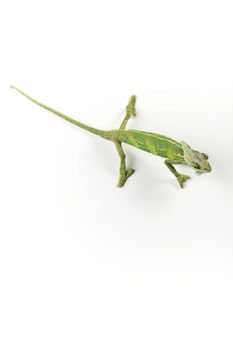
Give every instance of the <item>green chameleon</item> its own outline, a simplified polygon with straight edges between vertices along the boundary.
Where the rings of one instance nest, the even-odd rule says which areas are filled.
[[[136,116],[135,104],[136,102],[136,96],[132,95],[126,108],[126,114],[124,119],[121,124],[119,129],[106,131],[94,128],[73,119],[39,102],[20,90],[14,86],[10,86],[38,105],[71,123],[78,126],[107,140],[114,142],[117,151],[120,158],[120,174],[118,184],[119,188],[123,186],[128,178],[134,173],[134,169],[127,169],[126,166],[125,154],[121,143],[126,143],[142,150],[164,158],[165,158],[164,163],[175,176],[178,181],[181,188],[183,188],[186,180],[190,179],[190,177],[186,175],[178,173],[173,164],[183,164],[195,169],[199,175],[211,171],[211,167],[208,161],[208,156],[205,154],[192,149],[189,145],[184,142],[179,142],[162,135],[148,132],[130,129],[126,130],[127,123],[130,118]]]

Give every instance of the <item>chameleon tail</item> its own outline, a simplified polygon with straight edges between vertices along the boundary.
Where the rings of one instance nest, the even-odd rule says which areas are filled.
[[[106,131],[97,129],[90,126],[82,123],[54,109],[36,100],[25,93],[18,88],[14,86],[10,86],[10,88],[17,90],[17,91],[36,104],[45,109],[49,111],[63,119],[79,127],[97,135],[103,138],[108,139],[108,132]]]

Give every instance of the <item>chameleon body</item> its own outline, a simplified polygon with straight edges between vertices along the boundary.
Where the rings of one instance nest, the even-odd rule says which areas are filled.
[[[126,108],[126,114],[124,119],[121,124],[119,129],[106,131],[98,129],[82,123],[64,114],[53,109],[31,97],[16,87],[12,86],[11,87],[19,92],[27,98],[38,105],[67,121],[86,130],[114,143],[120,159],[120,172],[118,184],[119,188],[123,186],[128,178],[134,173],[134,170],[126,168],[125,154],[121,143],[125,143],[142,150],[161,157],[165,158],[164,163],[175,176],[178,181],[181,188],[183,188],[185,181],[191,177],[178,173],[173,164],[181,164],[186,165],[196,170],[198,174],[206,173],[211,171],[211,167],[208,161],[208,156],[204,153],[192,149],[189,145],[184,142],[179,142],[171,138],[159,134],[143,131],[130,129],[126,130],[127,123],[130,118],[136,116],[135,106],[136,100],[136,95],[132,95]]]

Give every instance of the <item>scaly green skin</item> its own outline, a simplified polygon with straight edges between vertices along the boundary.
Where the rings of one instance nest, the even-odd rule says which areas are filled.
[[[126,109],[126,115],[119,129],[107,131],[94,128],[73,119],[39,102],[14,86],[10,86],[19,92],[33,102],[45,109],[53,113],[71,123],[114,143],[120,158],[120,174],[118,184],[119,188],[123,186],[128,178],[134,173],[134,169],[126,169],[125,154],[121,143],[126,143],[137,148],[161,157],[165,158],[164,162],[170,171],[174,174],[178,181],[181,188],[183,188],[185,181],[191,177],[177,172],[173,165],[174,164],[182,164],[187,165],[197,170],[197,173],[211,172],[211,167],[207,160],[208,156],[204,153],[199,152],[190,148],[186,143],[176,141],[163,135],[137,130],[125,130],[128,120],[132,117],[136,116],[135,104],[136,102],[136,96],[132,95]]]

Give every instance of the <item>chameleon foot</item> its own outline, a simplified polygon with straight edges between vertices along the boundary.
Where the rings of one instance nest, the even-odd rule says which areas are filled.
[[[190,177],[186,175],[182,174],[179,174],[177,177],[177,179],[181,188],[185,188],[184,187],[185,180],[186,182],[189,178],[190,180]]]
[[[121,175],[119,179],[119,181],[117,185],[119,187],[123,187],[125,183],[128,178],[129,177],[133,174],[135,170],[133,169],[129,169],[127,170],[125,175]]]

